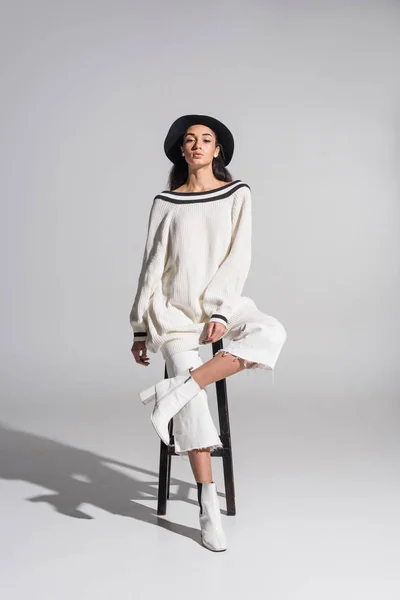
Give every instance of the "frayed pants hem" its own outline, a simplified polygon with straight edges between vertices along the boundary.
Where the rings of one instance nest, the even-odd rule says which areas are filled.
[[[175,450],[176,454],[184,456],[187,456],[190,451],[195,450],[209,450],[211,454],[213,452],[217,449],[223,447],[223,445],[220,441],[220,443],[211,445],[207,445],[199,447],[200,446],[195,446],[187,448],[183,450],[179,449],[178,451],[175,447]]]

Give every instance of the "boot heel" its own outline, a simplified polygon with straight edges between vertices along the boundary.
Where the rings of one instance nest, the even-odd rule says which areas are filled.
[[[156,395],[155,392],[155,385],[153,385],[141,392],[139,392],[140,400],[141,398],[142,403],[146,405],[152,401],[155,400]]]

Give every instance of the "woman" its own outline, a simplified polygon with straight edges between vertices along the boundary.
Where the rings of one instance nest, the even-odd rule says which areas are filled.
[[[252,299],[241,295],[251,264],[251,189],[242,180],[234,180],[226,167],[233,156],[234,142],[232,134],[222,122],[207,115],[183,115],[172,124],[164,141],[164,151],[173,164],[169,178],[169,189],[155,196],[149,216],[146,245],[135,298],[130,314],[130,322],[134,332],[133,355],[138,364],[149,366],[147,351],[155,353],[160,349],[166,362],[169,376],[139,394],[143,404],[155,400],[151,421],[157,433],[166,445],[170,443],[168,423],[172,417],[175,453],[188,455],[197,484],[202,544],[212,551],[226,550],[226,540],[222,527],[216,486],[212,479],[211,452],[222,445],[209,410],[205,386],[246,369],[269,369],[273,373],[276,362],[286,339],[286,331],[278,320],[260,311]],[[199,355],[199,345],[215,342],[223,337],[228,343],[204,364]]]

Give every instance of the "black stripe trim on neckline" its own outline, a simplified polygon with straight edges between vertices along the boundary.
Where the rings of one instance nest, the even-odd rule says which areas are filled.
[[[183,196],[187,196],[202,195],[216,192],[220,190],[228,187],[240,182],[240,180],[234,180],[230,182],[228,182],[224,185],[208,190],[197,192],[180,192],[169,190],[164,190],[160,193],[169,193],[178,195]]]
[[[166,190],[155,196],[154,200],[158,198],[172,203],[179,204],[196,203],[214,201],[226,198],[242,187],[246,187],[251,190],[250,186],[240,180],[235,180],[224,186],[221,186],[212,190],[200,192],[173,192]],[[226,192],[220,193],[223,189],[228,188]],[[179,199],[173,197],[179,195]]]

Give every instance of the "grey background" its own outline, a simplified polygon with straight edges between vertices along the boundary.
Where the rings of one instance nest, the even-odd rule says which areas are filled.
[[[129,318],[141,262],[152,197],[166,187],[170,165],[161,146],[171,122],[181,114],[200,112],[222,119],[234,132],[236,149],[229,171],[251,185],[253,201],[253,263],[244,291],[261,310],[278,318],[287,329],[287,342],[278,361],[273,387],[268,373],[244,373],[228,380],[237,485],[242,500],[241,527],[251,535],[244,507],[260,508],[259,484],[295,471],[276,505],[282,509],[282,498],[301,498],[302,469],[316,474],[315,489],[331,498],[362,473],[364,485],[348,492],[350,527],[367,498],[375,498],[365,523],[376,513],[378,488],[382,490],[380,514],[389,514],[398,498],[399,336],[399,191],[400,7],[398,2],[273,2],[269,1],[227,2],[43,2],[1,3],[1,259],[2,263],[1,416],[4,437],[21,450],[21,467],[13,462],[19,451],[9,452],[5,469],[7,503],[22,532],[25,512],[27,526],[59,528],[56,538],[74,550],[89,541],[71,518],[61,521],[47,507],[25,503],[26,487],[53,489],[58,464],[77,449],[135,464],[139,477],[157,479],[159,444],[137,392],[164,376],[162,355],[152,356],[148,370],[133,362]],[[278,541],[283,533],[264,523],[267,543],[271,543],[271,586],[275,598],[319,598],[327,579],[334,599],[345,586],[351,598],[372,598],[385,587],[387,600],[398,586],[393,550],[398,521],[376,525],[374,543],[363,543],[361,524],[338,554],[352,558],[359,542],[365,562],[331,572],[315,548],[331,539],[315,524],[312,566],[313,580],[305,576],[309,563],[297,572],[298,555],[291,561],[286,549],[295,547],[289,535],[280,555]],[[139,552],[123,521],[119,530],[126,543],[116,536],[109,555],[96,556],[97,566],[72,564],[79,582],[111,564],[112,577],[86,588],[86,597],[109,597],[107,585],[123,593],[129,554]],[[23,584],[39,582],[36,570],[18,583],[11,576],[34,558],[42,566],[54,549],[43,548],[39,531],[29,537],[31,553],[10,559],[23,542],[9,530],[5,589],[24,598]],[[135,534],[141,548],[165,556],[156,534],[140,522]],[[43,453],[61,457],[47,468],[41,459],[26,462],[37,443],[47,445],[49,438],[59,449]],[[245,587],[249,550],[244,536],[235,540],[235,547]],[[176,459],[174,468],[182,483],[192,480],[188,465]],[[115,520],[99,510],[97,521],[115,536]],[[103,545],[103,529],[89,539],[95,547]],[[57,564],[66,579],[70,563],[63,557]],[[102,509],[118,513],[119,497]],[[204,360],[211,357],[211,346],[201,349]],[[151,567],[138,560],[142,575]],[[184,509],[176,509],[176,522],[183,518]],[[299,577],[284,578],[286,567]],[[217,462],[215,480],[223,482]],[[170,575],[178,565],[166,562]],[[264,531],[262,521],[256,520],[257,532]],[[222,584],[223,568],[213,590]],[[251,554],[253,567],[262,558]],[[303,503],[310,507],[314,492]]]

